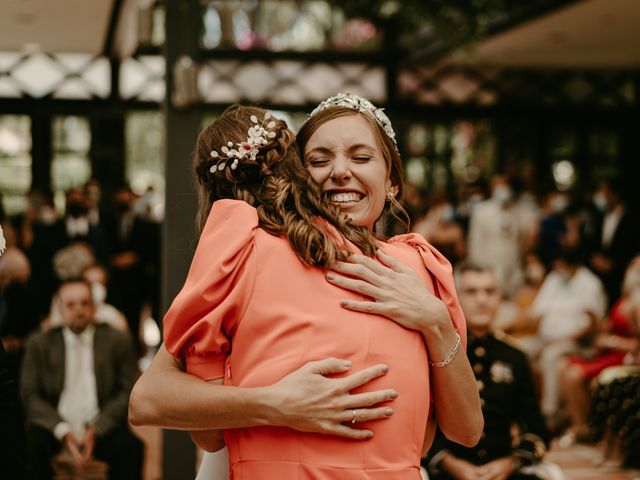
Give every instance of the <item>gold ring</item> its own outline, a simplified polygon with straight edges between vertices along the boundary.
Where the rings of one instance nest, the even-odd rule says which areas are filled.
[[[351,421],[352,424],[355,424],[357,420],[357,416],[355,408],[354,410],[352,410],[353,417]]]

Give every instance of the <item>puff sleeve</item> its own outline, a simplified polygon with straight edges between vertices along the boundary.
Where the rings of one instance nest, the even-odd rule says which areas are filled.
[[[230,339],[248,305],[254,285],[256,269],[255,246],[255,234],[258,227],[258,217],[255,208],[244,202],[235,200],[218,200],[213,206],[201,235],[184,285],[164,317],[164,339],[167,350],[173,355],[185,359],[186,371],[206,380],[223,377],[225,360],[231,349]]]
[[[451,264],[438,250],[431,245],[419,234],[411,233],[409,234],[399,235],[395,236],[387,241],[391,244],[406,244],[415,250],[419,254],[423,264],[432,279],[434,287],[434,294],[445,303],[455,330],[460,335],[462,344],[466,350],[467,338],[467,331],[465,318],[457,297]]]

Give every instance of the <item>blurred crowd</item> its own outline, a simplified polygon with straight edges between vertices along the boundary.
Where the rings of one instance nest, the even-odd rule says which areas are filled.
[[[492,271],[502,296],[491,328],[503,339],[525,353],[531,365],[538,403],[548,432],[558,438],[562,447],[577,442],[595,442],[606,437],[605,461],[620,464],[637,463],[640,446],[640,346],[640,218],[616,181],[602,182],[585,192],[552,190],[538,195],[504,175],[495,175],[488,185],[476,184],[466,186],[455,196],[436,191],[424,197],[415,190],[409,197],[413,220],[412,230],[423,235],[455,265],[468,268],[469,264]],[[473,365],[474,351],[468,351],[480,385],[482,364]],[[465,311],[472,331],[474,319]],[[466,296],[458,284],[461,301]]]
[[[26,420],[25,449],[20,449],[21,441],[16,436],[14,458],[17,478],[49,478],[82,468],[97,475],[108,470],[110,478],[141,478],[142,450],[140,441],[129,432],[127,421],[128,396],[138,374],[138,360],[149,346],[143,342],[141,321],[152,322],[158,319],[160,234],[163,208],[162,200],[151,188],[143,195],[137,195],[126,185],[114,190],[105,198],[99,181],[91,180],[85,186],[66,191],[63,213],[57,208],[50,193],[34,190],[28,195],[28,208],[24,214],[9,217],[0,209],[0,221],[6,240],[6,250],[0,258],[0,328],[3,382],[12,381],[20,392]],[[57,455],[62,444],[65,448],[63,455]],[[23,417],[18,410],[13,420]],[[8,399],[5,406],[15,402]]]
[[[24,214],[9,217],[3,213],[0,200],[0,219],[7,242],[7,250],[0,259],[0,335],[17,378],[24,343],[28,335],[39,328],[48,329],[61,324],[61,320],[54,292],[61,281],[83,277],[91,284],[93,299],[97,308],[97,320],[118,329],[131,332],[139,353],[143,353],[139,325],[143,316],[158,319],[160,234],[162,218],[162,202],[152,189],[138,196],[127,185],[116,189],[105,199],[98,180],[90,180],[85,186],[67,191],[63,213],[57,211],[51,193],[34,190],[28,195],[28,208]]]

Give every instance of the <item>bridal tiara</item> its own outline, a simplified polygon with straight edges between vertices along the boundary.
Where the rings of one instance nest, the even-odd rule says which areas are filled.
[[[373,119],[381,126],[387,135],[393,142],[397,150],[396,136],[388,117],[384,112],[382,108],[378,108],[365,98],[355,94],[344,92],[327,99],[322,102],[310,113],[309,118],[322,111],[330,107],[339,106],[349,108],[364,114]]]

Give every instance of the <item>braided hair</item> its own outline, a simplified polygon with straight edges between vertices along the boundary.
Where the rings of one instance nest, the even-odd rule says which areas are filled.
[[[279,236],[284,235],[297,255],[305,264],[328,267],[338,260],[344,260],[349,254],[347,241],[356,246],[364,255],[373,256],[377,247],[375,239],[367,228],[350,224],[348,217],[323,199],[321,187],[309,176],[302,162],[294,136],[284,121],[273,118],[275,126],[269,130],[276,134],[260,147],[254,159],[249,156],[239,158],[236,167],[212,168],[221,161],[211,157],[212,150],[217,150],[231,142],[236,145],[246,140],[248,130],[256,123],[251,118],[264,119],[267,112],[259,108],[234,105],[226,109],[220,117],[204,129],[198,137],[194,161],[194,167],[198,181],[199,207],[197,225],[200,232],[204,226],[213,202],[220,199],[234,199],[243,200],[256,207],[261,228],[273,235]]]

